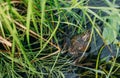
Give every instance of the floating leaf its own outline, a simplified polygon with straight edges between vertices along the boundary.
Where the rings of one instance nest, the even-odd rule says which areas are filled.
[[[106,25],[103,30],[103,37],[105,40],[107,44],[112,44],[110,43],[114,42],[114,39],[115,41],[119,32],[119,20],[117,19],[119,19],[117,15],[118,14],[113,14],[115,15],[112,15],[107,18],[108,20],[108,22],[104,25]]]
[[[111,28],[107,27],[105,27],[103,31],[103,37],[105,40],[107,44],[111,44],[116,38],[117,36]]]

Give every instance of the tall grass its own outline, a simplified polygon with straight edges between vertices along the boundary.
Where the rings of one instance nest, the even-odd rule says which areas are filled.
[[[37,78],[35,77],[44,78],[65,78],[65,75],[66,71],[69,75],[69,71],[73,71],[71,70],[77,67],[78,71],[84,68],[85,72],[75,73],[78,75],[82,76],[86,75],[86,76],[99,78],[100,76],[103,77],[110,78],[119,76],[119,62],[117,62],[117,59],[119,55],[119,24],[120,26],[119,20],[120,16],[118,7],[120,7],[114,3],[118,0],[113,0],[113,3],[108,0],[102,1],[105,2],[106,6],[98,6],[100,7],[88,5],[91,0],[79,0],[81,1],[73,0],[21,0],[15,1],[10,0],[4,1],[6,0],[1,0],[0,3],[0,35],[1,39],[0,44],[0,58],[1,56],[0,63],[0,77],[3,78],[3,77],[10,78]],[[87,30],[88,29],[92,29],[91,37],[95,34],[99,34],[100,37],[103,41],[104,46],[101,46],[101,48],[97,51],[99,52],[95,60],[95,64],[93,68],[84,66],[77,66],[72,63],[68,55],[62,54],[62,53],[67,50],[63,49],[64,45],[64,40],[66,36],[70,38],[75,35],[77,34],[81,34],[82,32]],[[109,45],[115,46],[116,51],[114,56],[111,55],[112,59],[108,61],[105,60],[108,58],[101,58],[102,52],[102,51],[106,45],[107,46],[112,55],[113,51],[112,49]],[[8,44],[12,44],[12,46],[10,45]],[[73,68],[69,68],[72,66]],[[107,68],[108,65],[108,70]]]

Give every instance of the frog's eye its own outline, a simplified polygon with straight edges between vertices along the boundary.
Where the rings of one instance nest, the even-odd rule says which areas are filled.
[[[85,34],[82,38],[82,40],[87,41],[90,36],[90,34],[86,33],[88,34]]]
[[[81,50],[82,48],[83,47],[79,47],[78,50]]]

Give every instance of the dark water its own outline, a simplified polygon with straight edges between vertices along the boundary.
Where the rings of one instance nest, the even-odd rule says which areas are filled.
[[[88,53],[87,51],[88,55],[92,55],[93,58],[94,56],[96,60],[98,53],[99,49],[100,51],[101,46],[103,46],[103,41],[97,33],[95,31],[94,35],[95,39],[93,38],[91,43],[90,46],[91,48],[89,52]],[[101,54],[100,59],[105,58],[106,58],[105,61],[106,62],[107,62],[114,56],[116,56],[117,50],[116,49],[116,45],[111,45],[113,44],[109,45],[109,49],[108,46],[105,46],[102,51]],[[95,76],[93,75],[92,77],[88,76],[90,77],[84,77],[86,76],[82,77],[83,70],[84,72],[85,70],[86,69],[80,70],[83,68],[78,67],[77,66],[75,70],[73,66],[73,68],[74,70],[70,72],[66,72],[64,73],[65,77],[66,78],[92,78]],[[91,6],[101,7],[106,6],[108,7],[109,6],[105,0],[89,0],[88,5]],[[120,0],[116,0],[115,4],[116,2],[116,8],[119,8],[120,2]],[[94,10],[92,11],[97,12],[99,11],[94,9]],[[103,29],[103,25],[99,28],[101,28],[102,31]],[[103,16],[106,16],[105,12],[104,14],[103,12]],[[89,58],[87,59],[86,60],[86,61],[90,59]],[[120,38],[117,39],[120,40]],[[94,66],[93,66],[94,68],[96,67]],[[114,0],[109,0],[112,1]],[[81,70],[80,72],[78,71]],[[119,55],[120,57],[120,54]]]

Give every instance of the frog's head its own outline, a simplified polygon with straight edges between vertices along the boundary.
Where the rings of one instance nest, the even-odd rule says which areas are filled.
[[[91,32],[89,30],[87,31],[81,36],[82,40],[86,42],[87,41],[91,38],[90,37]]]

